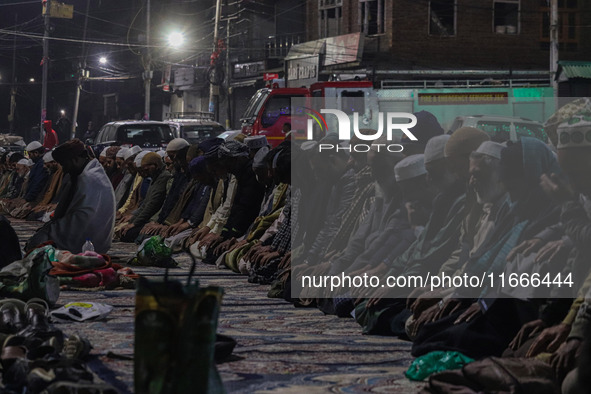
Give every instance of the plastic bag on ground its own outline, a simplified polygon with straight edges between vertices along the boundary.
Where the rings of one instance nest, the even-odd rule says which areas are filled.
[[[433,374],[439,372],[461,368],[465,365],[474,361],[475,360],[459,352],[453,351],[433,351],[415,359],[410,366],[405,375],[408,379],[416,381],[421,381]]]

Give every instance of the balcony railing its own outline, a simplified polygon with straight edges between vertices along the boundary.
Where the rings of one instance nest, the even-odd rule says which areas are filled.
[[[265,43],[266,58],[282,58],[286,56],[292,46],[304,42],[304,38],[303,35],[295,34],[289,35],[272,36],[267,39]]]

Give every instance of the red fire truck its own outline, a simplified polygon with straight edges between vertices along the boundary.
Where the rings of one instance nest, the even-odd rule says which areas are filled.
[[[306,139],[306,117],[292,115],[292,99],[312,100],[317,98],[323,101],[322,107],[340,109],[348,113],[355,112],[365,113],[372,110],[364,106],[359,108],[360,104],[366,100],[359,100],[376,96],[371,81],[336,81],[334,82],[318,82],[313,84],[308,88],[268,88],[260,89],[251,99],[241,119],[242,125],[242,133],[248,136],[259,135],[265,135],[272,148],[278,145],[286,138],[283,126],[287,123],[291,124],[292,139]]]

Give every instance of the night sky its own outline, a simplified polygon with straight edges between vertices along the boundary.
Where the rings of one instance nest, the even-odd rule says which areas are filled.
[[[90,0],[86,52],[86,61],[91,77],[137,77],[141,75],[146,31],[146,0]],[[214,0],[151,0],[151,43],[153,47],[153,68],[162,67],[165,61],[170,61],[170,49],[166,40],[168,34],[174,30],[183,31],[191,45],[174,53],[177,61],[190,61],[200,53],[210,52],[214,10]],[[8,118],[12,77],[13,35],[5,30],[15,30],[15,14],[17,18],[16,31],[24,34],[43,35],[43,24],[41,0],[0,0],[0,124],[0,132],[6,132],[9,126]],[[42,40],[36,37],[17,36],[16,43],[17,116],[16,132],[22,135],[40,120]],[[60,110],[64,109],[70,119],[73,111],[75,88],[75,76],[78,66],[83,60],[83,47],[81,42],[57,41],[51,40],[50,45],[50,65],[48,89],[48,119],[58,120]],[[61,0],[65,3],[74,5],[74,19],[51,19],[51,36],[82,41],[87,0]],[[116,91],[124,86],[122,81],[98,81],[85,83],[82,100],[111,91]],[[90,118],[90,111],[81,105],[78,125],[85,125]],[[101,66],[98,61],[102,55],[108,59],[107,65]],[[28,82],[33,77],[36,82]]]

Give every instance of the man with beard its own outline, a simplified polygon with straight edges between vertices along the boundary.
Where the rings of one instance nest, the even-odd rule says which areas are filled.
[[[21,201],[26,189],[28,182],[29,178],[30,170],[32,163],[29,159],[23,158],[18,161],[15,165],[15,175],[14,180],[9,189],[8,193],[3,200],[3,207],[10,207],[8,208],[4,208],[5,212],[9,212],[15,204],[17,204]]]
[[[120,151],[121,147],[117,146],[112,146],[107,148],[106,149],[106,155],[104,167],[106,173],[110,180],[114,190],[116,189],[120,182],[123,178],[123,172],[119,168],[117,164],[117,153]]]
[[[500,180],[500,162],[501,152],[506,146],[490,141],[484,141],[477,150],[470,155],[470,185],[476,196],[476,200],[482,210],[477,224],[475,233],[470,239],[463,237],[461,246],[441,268],[438,275],[446,274],[450,276],[455,275],[461,275],[468,259],[485,251],[481,246],[487,243],[493,232],[495,225],[509,211],[509,199]],[[408,305],[413,314],[406,323],[408,337],[413,338],[423,324],[433,321],[440,311],[440,307],[437,303],[443,298],[454,293],[454,288],[440,289],[430,292],[423,288],[414,291],[409,298]]]
[[[64,172],[70,176],[70,186],[59,203],[50,221],[35,233],[27,243],[26,250],[30,250],[42,243],[50,240],[55,242],[57,248],[67,250],[73,253],[80,253],[86,240],[90,239],[93,243],[97,253],[107,253],[110,248],[112,240],[115,215],[115,207],[114,194],[109,180],[102,167],[97,160],[91,158],[85,145],[79,139],[74,139],[62,144],[54,150],[53,157],[62,167]]]
[[[123,178],[115,190],[115,195],[117,208],[120,208],[126,200],[132,186],[137,171],[133,165],[133,158],[142,150],[138,145],[131,148],[123,148],[116,154],[116,161],[119,168],[123,173]]]
[[[163,160],[157,153],[149,152],[141,159],[141,170],[145,176],[144,179],[149,178],[150,182],[145,197],[138,208],[132,215],[128,223],[121,228],[121,242],[134,242],[142,229],[152,216],[158,212],[162,206],[166,197],[166,186],[172,175],[164,168]]]
[[[168,157],[172,162],[172,182],[168,188],[166,197],[160,210],[156,216],[151,218],[150,222],[146,224],[140,233],[145,236],[154,235],[158,234],[160,231],[165,230],[167,226],[165,222],[167,218],[179,201],[185,190],[189,184],[190,178],[188,171],[187,153],[189,149],[190,145],[187,141],[181,138],[176,138],[168,144],[164,160],[165,164]],[[170,166],[166,165],[166,169],[170,172]]]
[[[540,187],[540,176],[545,173],[552,172],[560,173],[560,169],[551,150],[538,139],[522,137],[520,141],[502,150],[500,165],[500,180],[509,194],[512,203],[509,212],[498,220],[491,236],[482,247],[483,253],[473,255],[465,265],[464,273],[467,277],[489,275],[495,276],[505,270],[508,265],[507,258],[512,248],[524,240],[528,239],[550,225],[557,223],[559,211],[554,203],[547,198]],[[414,341],[412,352],[413,356],[419,356],[435,350],[452,350],[461,352],[472,358],[479,358],[501,354],[524,323],[531,321],[537,313],[538,305],[523,299],[507,297],[502,288],[486,285],[481,288],[466,287],[458,290],[442,308],[439,319],[422,327]]]
[[[443,145],[438,138],[433,142],[438,147],[428,154],[439,158],[443,149],[444,159],[434,160],[428,157],[429,164],[426,168],[431,185],[435,187],[438,193],[433,200],[431,213],[423,231],[418,236],[416,241],[402,254],[391,255],[380,269],[382,276],[411,275],[421,275],[427,272],[437,272],[441,267],[461,245],[462,231],[468,213],[466,190],[469,179],[469,155],[485,141],[489,139],[488,135],[482,131],[474,128],[463,128],[457,130]],[[407,294],[404,289],[380,289],[374,297],[356,306],[356,319],[364,328],[365,334],[405,335],[405,323],[411,313],[406,309]],[[397,295],[396,299],[383,299],[384,295]]]
[[[101,151],[101,152],[98,159],[102,167],[106,170],[106,166],[107,152],[108,146]]]
[[[13,186],[16,181],[17,175],[16,170],[15,172],[16,167],[16,163],[25,157],[21,154],[17,152],[13,152],[7,155],[7,171],[9,172],[9,176],[3,189],[0,195],[0,198],[5,199],[9,194],[13,194],[12,191]],[[19,185],[19,191],[22,186],[22,182],[20,187]]]

